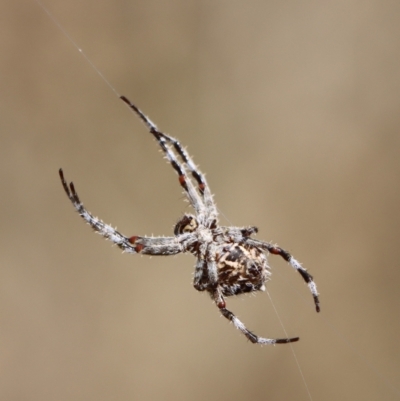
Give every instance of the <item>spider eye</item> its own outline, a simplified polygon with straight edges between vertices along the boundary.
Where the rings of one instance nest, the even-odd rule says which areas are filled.
[[[177,235],[187,232],[191,232],[195,231],[198,226],[197,220],[191,215],[184,215],[184,217],[180,220],[179,220],[174,229],[174,234]]]

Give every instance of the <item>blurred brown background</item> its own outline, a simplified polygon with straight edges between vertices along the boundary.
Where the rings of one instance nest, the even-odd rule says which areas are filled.
[[[162,129],[180,139],[206,173],[225,224],[260,226],[258,238],[275,241],[292,252],[313,273],[321,295],[321,314],[315,313],[310,292],[296,273],[276,256],[269,259],[274,271],[268,289],[289,336],[302,337],[293,347],[313,400],[391,400],[400,399],[399,320],[399,250],[400,2],[383,0],[324,2],[294,1],[143,1],[45,0],[47,7],[115,88],[140,106]],[[124,255],[86,227],[67,200],[56,171],[63,166],[67,179],[73,180],[86,207],[127,235],[142,234],[169,235],[176,220],[188,209],[172,168],[166,164],[150,135],[33,0],[1,1],[1,121],[1,250],[0,400],[310,400],[290,346],[260,347],[248,343],[219,313],[207,296],[192,289],[193,257],[152,258]],[[285,335],[267,294],[229,300],[228,306],[257,334],[276,338]]]

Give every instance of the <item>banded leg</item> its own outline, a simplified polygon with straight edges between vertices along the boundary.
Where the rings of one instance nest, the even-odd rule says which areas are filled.
[[[85,208],[80,200],[78,195],[72,182],[68,185],[64,177],[62,169],[60,169],[59,174],[63,187],[68,197],[75,208],[82,218],[98,233],[115,244],[125,252],[158,255],[172,255],[182,252],[182,246],[176,241],[175,237],[159,237],[137,237],[137,236],[129,238],[125,236],[112,227],[93,215]]]
[[[217,286],[218,278],[218,273],[216,259],[216,245],[204,243],[200,245],[199,250],[197,262],[195,267],[194,278],[193,284],[196,290],[202,291],[213,288],[214,290]]]
[[[193,284],[194,288],[198,291],[202,291],[206,290],[206,286],[202,283],[201,283],[205,269],[206,269],[206,265],[204,260],[199,258],[196,263],[194,275]]]
[[[273,344],[284,344],[298,341],[299,337],[279,339],[271,339],[260,337],[255,334],[246,328],[244,324],[230,311],[226,309],[226,304],[224,299],[217,289],[213,296],[214,300],[222,315],[226,318],[233,323],[233,325],[245,335],[252,343],[257,344]]]
[[[246,238],[249,237],[254,234],[258,233],[258,228],[254,226],[240,227],[231,227],[221,226],[221,229],[225,236],[230,240],[237,243],[243,243]]]
[[[179,253],[183,252],[183,245],[177,242],[175,237],[147,237],[133,236],[129,238],[129,242],[133,245],[137,253],[145,255],[160,256],[164,256],[175,255]]]
[[[218,280],[218,272],[216,259],[217,245],[214,243],[210,243],[208,246],[206,258],[207,262],[206,264],[208,276],[211,286],[213,287],[217,284]]]
[[[211,221],[215,220],[218,216],[218,212],[211,193],[210,189],[206,180],[204,176],[201,172],[196,166],[192,159],[185,149],[181,146],[180,142],[174,138],[167,135],[163,134],[166,139],[170,141],[181,158],[187,166],[196,182],[198,183],[198,189],[200,193],[203,197],[204,201],[207,211],[207,218]]]
[[[272,254],[281,256],[284,260],[288,262],[294,269],[298,271],[308,286],[312,294],[317,312],[320,312],[320,301],[319,301],[317,288],[312,275],[307,272],[296,259],[294,259],[290,253],[284,250],[278,246],[265,242],[260,241],[250,238],[246,238],[244,242],[248,244],[268,251]]]
[[[121,98],[142,120],[148,128],[150,132],[154,136],[174,168],[178,174],[180,183],[184,188],[187,193],[188,191],[182,181],[188,186],[193,187],[190,181],[186,182],[182,167],[178,163],[175,157],[166,145],[165,142],[169,142],[173,147],[189,170],[197,183],[199,192],[204,200],[206,208],[202,210],[203,214],[211,221],[216,220],[218,213],[215,205],[208,185],[203,175],[196,167],[192,159],[186,151],[176,139],[159,131],[157,127],[141,110],[128,100],[125,96],[121,96]],[[198,203],[203,204],[198,197],[191,197]],[[194,207],[194,202],[191,203]],[[208,210],[207,215],[206,210]]]

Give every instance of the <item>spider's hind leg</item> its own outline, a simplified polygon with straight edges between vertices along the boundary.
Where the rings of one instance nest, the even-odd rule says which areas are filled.
[[[257,344],[273,344],[282,344],[294,342],[298,341],[299,337],[279,339],[271,339],[260,337],[255,334],[246,328],[244,324],[230,311],[226,308],[226,304],[224,299],[222,295],[218,289],[213,293],[213,298],[222,315],[234,324],[234,326],[244,334],[252,343]]]
[[[302,266],[289,252],[283,249],[276,245],[266,242],[259,241],[252,238],[246,238],[245,241],[248,245],[257,247],[266,250],[272,254],[281,256],[284,260],[288,262],[302,277],[308,286],[311,293],[313,297],[315,306],[317,312],[320,312],[320,304],[318,291],[312,275],[304,268]]]
[[[268,249],[271,254],[275,254],[280,256],[290,264],[294,269],[298,271],[308,286],[313,297],[315,306],[317,312],[320,312],[320,303],[317,288],[312,275],[304,268],[301,265],[290,253],[277,246],[273,246]]]

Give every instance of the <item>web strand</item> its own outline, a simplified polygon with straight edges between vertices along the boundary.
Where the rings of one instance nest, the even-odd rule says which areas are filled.
[[[118,98],[120,98],[120,95],[115,88],[110,82],[96,66],[91,60],[77,44],[72,37],[60,23],[46,7],[38,0],[34,0],[42,9],[46,13],[50,19],[64,35],[69,41],[78,51],[83,57],[86,61],[100,77]]]
[[[292,353],[298,369],[304,385],[306,389],[308,396],[311,401],[313,401],[313,399],[308,386],[306,380],[295,352],[293,346],[290,342],[288,345],[290,346]],[[288,337],[288,334],[281,319],[268,290],[266,292],[270,300],[272,306],[277,317],[284,332],[286,337]]]

